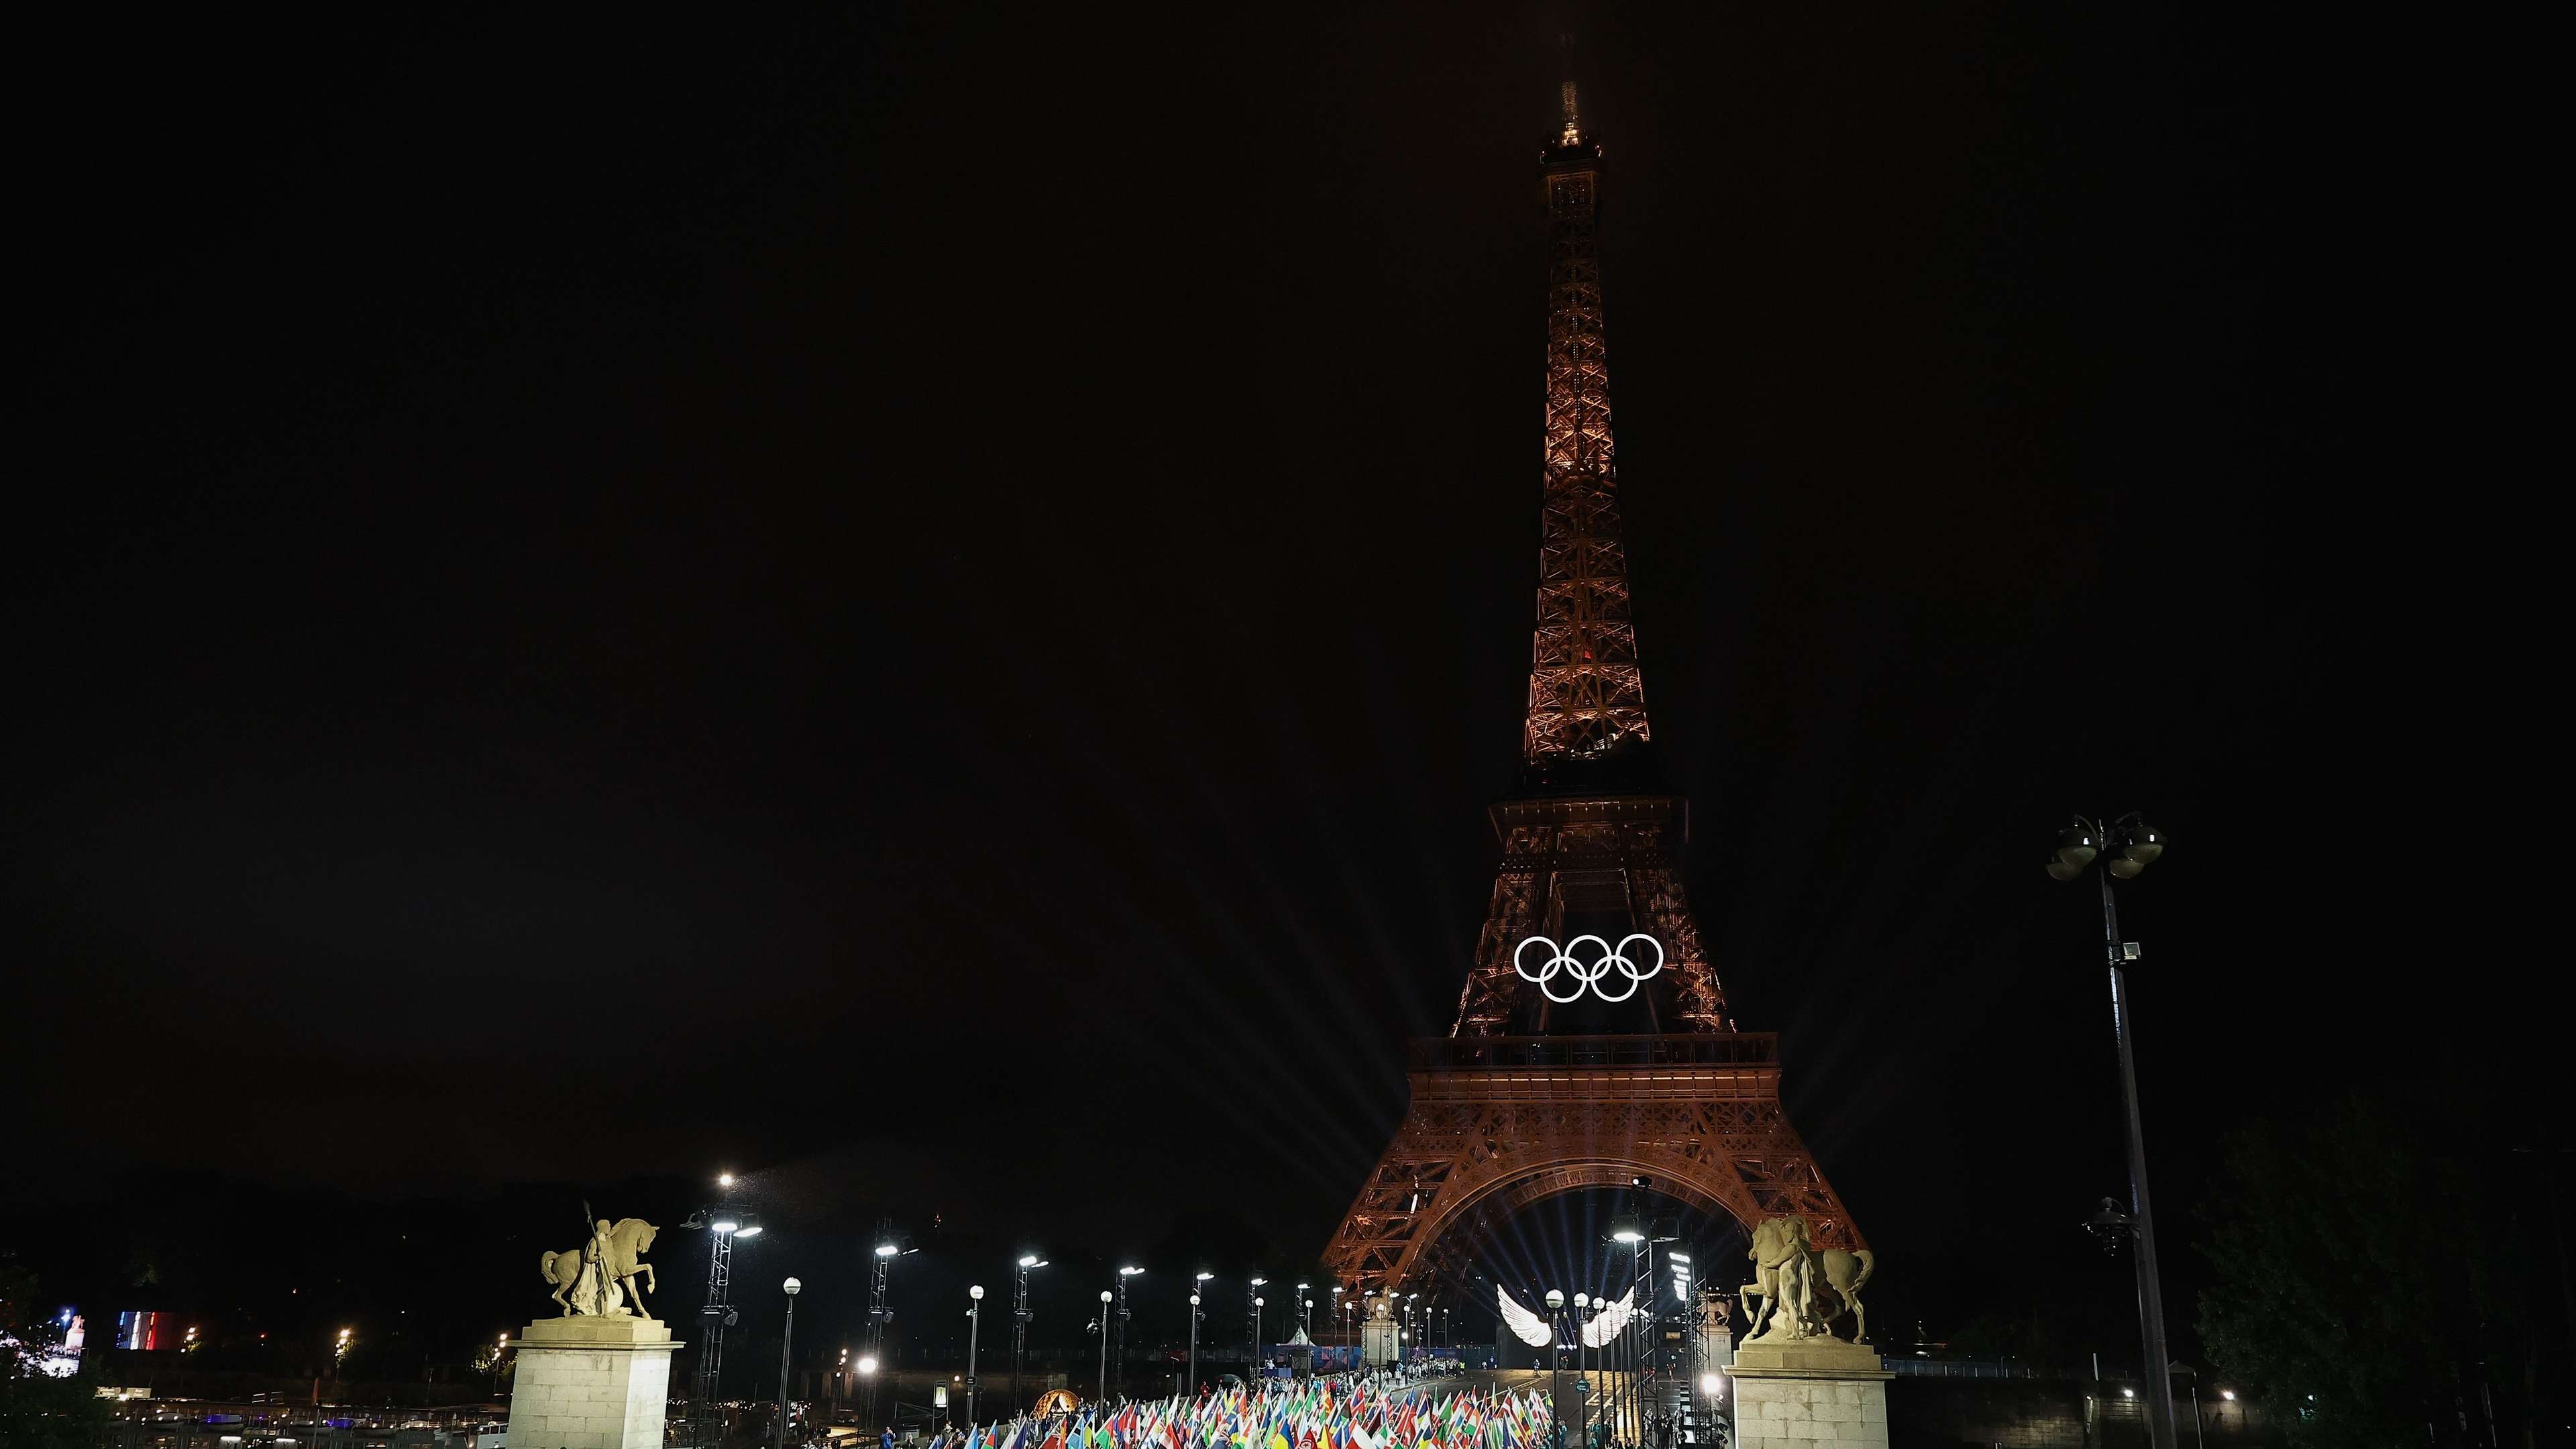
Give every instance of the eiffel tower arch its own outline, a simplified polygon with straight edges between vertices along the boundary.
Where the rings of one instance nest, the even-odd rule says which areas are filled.
[[[1325,1267],[1353,1293],[1454,1282],[1502,1220],[1564,1193],[1645,1185],[1698,1211],[1752,1225],[1773,1214],[1805,1215],[1819,1247],[1864,1248],[1867,1244],[1782,1108],[1777,1037],[1737,1031],[1685,897],[1679,855],[1689,832],[1689,802],[1665,786],[1648,725],[1619,524],[1595,229],[1604,150],[1586,136],[1568,83],[1561,132],[1542,157],[1543,194],[1552,225],[1540,570],[1519,797],[1493,806],[1490,817],[1502,859],[1451,1035],[1411,1044],[1409,1112],[1324,1252]],[[1569,994],[1565,976],[1543,990],[1529,967],[1564,950],[1593,969],[1615,948],[1649,960]]]

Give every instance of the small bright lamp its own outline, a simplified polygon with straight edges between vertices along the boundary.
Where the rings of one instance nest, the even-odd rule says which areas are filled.
[[[875,1245],[874,1251],[875,1255],[882,1258],[890,1258],[897,1255],[900,1251],[899,1246],[891,1241]]]
[[[1551,1310],[1558,1310],[1564,1306],[1565,1298],[1561,1291],[1552,1289],[1545,1294],[1545,1301]]]
[[[783,1288],[786,1294],[793,1296],[801,1292],[801,1280],[791,1276],[784,1281]]]
[[[1025,1268],[1032,1268],[1044,1265],[1044,1260],[1034,1254],[1028,1254],[1018,1259],[1018,1266]]]
[[[729,1215],[720,1215],[710,1226],[714,1232],[720,1235],[736,1234],[740,1226],[739,1222]]]
[[[980,1285],[972,1285],[969,1290],[970,1299],[980,1301],[985,1295],[985,1289]]]

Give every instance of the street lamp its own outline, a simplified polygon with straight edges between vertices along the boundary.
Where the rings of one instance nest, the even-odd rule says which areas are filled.
[[[1247,1389],[1251,1388],[1251,1380],[1257,1376],[1261,1358],[1260,1335],[1260,1309],[1265,1301],[1259,1294],[1258,1289],[1268,1281],[1265,1277],[1253,1276],[1247,1282],[1248,1309],[1252,1336],[1246,1383]]]
[[[1197,1382],[1195,1364],[1198,1330],[1205,1317],[1201,1307],[1202,1296],[1196,1285],[1204,1285],[1215,1276],[1209,1271],[1199,1271],[1193,1276],[1194,1289],[1189,1298],[1190,1308],[1188,1367],[1189,1392],[1195,1395]]]
[[[333,1351],[335,1381],[340,1376],[341,1364],[352,1343],[353,1329],[346,1327],[339,1330]]]
[[[970,1334],[969,1355],[964,1385],[966,1398],[967,1422],[970,1428],[976,1423],[977,1362],[980,1326],[980,1307],[986,1291],[980,1284],[969,1287],[970,1305]]]
[[[1550,1409],[1551,1429],[1556,1449],[1564,1449],[1565,1437],[1562,1372],[1565,1296],[1560,1290],[1549,1289],[1544,1298],[1550,1312],[1552,1396]]]
[[[2144,1367],[2150,1380],[2161,1378],[2168,1357],[2133,1055],[2134,1036],[2125,966],[2139,957],[2138,945],[2120,940],[2112,879],[2132,880],[2164,854],[2166,839],[2133,812],[2106,826],[2078,815],[2061,834],[2046,864],[2049,875],[2059,881],[2073,881],[2107,851],[2099,881],[2105,950],[2114,1014],[2115,1037],[2124,1101],[2131,1194],[2127,1226],[2095,1226],[2097,1236],[2108,1230],[2135,1241]],[[2168,1380],[2159,1391],[2146,1395],[2151,1449],[2178,1449]]]
[[[1035,1252],[1021,1255],[1015,1266],[1015,1304],[1013,1316],[1012,1370],[1011,1391],[1015,1403],[1014,1412],[1018,1412],[1018,1401],[1022,1400],[1021,1376],[1027,1327],[1032,1317],[1029,1305],[1029,1275],[1031,1270],[1048,1266],[1048,1260]]]
[[[1116,1320],[1117,1318],[1117,1353],[1118,1371],[1117,1382],[1121,1399],[1124,1395],[1125,1345],[1124,1341],[1125,1331],[1130,1314],[1127,1298],[1127,1283],[1129,1279],[1146,1271],[1140,1266],[1121,1266],[1118,1271]]]
[[[1107,1355],[1110,1332],[1109,1314],[1114,1295],[1110,1290],[1102,1289],[1098,1297],[1102,1305],[1098,1329],[1101,1342],[1101,1353],[1098,1386],[1098,1396],[1104,1412],[1107,1404]]]
[[[787,1434],[788,1401],[795,1298],[801,1291],[801,1281],[793,1276],[784,1279],[783,1288],[787,1298],[787,1309],[783,1336],[778,1405],[778,1422],[776,1432],[776,1449],[785,1449]]]

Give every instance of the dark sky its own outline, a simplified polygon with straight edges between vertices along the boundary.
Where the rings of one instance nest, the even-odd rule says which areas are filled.
[[[57,448],[9,527],[10,785],[0,841],[12,1005],[0,1018],[37,1170],[0,1187],[13,1207],[94,1199],[137,1168],[392,1196],[758,1169],[806,1184],[781,1205],[1140,1247],[1214,1203],[1296,1253],[1320,1247],[1401,1111],[1403,1039],[1446,1030],[1492,876],[1484,805],[1512,788],[1533,579],[1546,246],[1534,163],[1551,125],[1561,29],[1611,166],[1602,250],[1636,607],[1652,722],[1697,822],[1689,882],[1739,1020],[1785,1033],[1792,1112],[1900,1282],[2062,1239],[2121,1174],[2094,899],[2038,868],[2065,812],[2146,810],[2174,846],[2129,895],[2150,1144],[2177,1219],[2203,1190],[2217,1137],[2247,1114],[2399,1065],[2511,1120],[2535,1101],[2537,1006],[2494,952],[2423,953],[2410,933],[2448,885],[2360,865],[2423,785],[2413,716],[2453,660],[2390,590],[2374,500],[2403,483],[2384,423],[2404,233],[2387,219],[2384,93],[2338,40],[2026,2],[1825,13],[1813,7],[861,8],[839,19],[204,17],[59,46],[31,331],[52,360],[20,395]]]

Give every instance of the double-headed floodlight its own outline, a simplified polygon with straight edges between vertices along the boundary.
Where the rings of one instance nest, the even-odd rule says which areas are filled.
[[[1646,1235],[1640,1220],[1632,1215],[1622,1215],[1613,1219],[1610,1235],[1613,1240],[1625,1244],[1633,1244],[1643,1241]]]
[[[757,1214],[745,1213],[740,1216],[732,1235],[737,1239],[747,1238],[759,1235],[763,1230]]]
[[[1205,1282],[1211,1280],[1215,1275],[1211,1272],[1205,1271],[1201,1271],[1194,1274],[1194,1281],[1199,1282]]]
[[[899,1255],[901,1249],[896,1243],[890,1242],[877,1244],[873,1253],[880,1258],[889,1258]]]
[[[712,1231],[720,1235],[738,1234],[741,1226],[739,1219],[735,1215],[727,1213],[719,1213],[709,1225]]]
[[[1048,1260],[1036,1254],[1029,1254],[1021,1256],[1017,1261],[1018,1266],[1024,1269],[1030,1269],[1048,1266]]]
[[[1118,1271],[1122,1277],[1139,1275],[1147,1271],[1140,1266],[1121,1266]]]
[[[2072,881],[2103,852],[2111,852],[2104,868],[2116,879],[2133,879],[2160,857],[2166,844],[2163,835],[2132,813],[2104,829],[2080,818],[2061,832],[2047,864],[2049,874],[2060,881]]]

